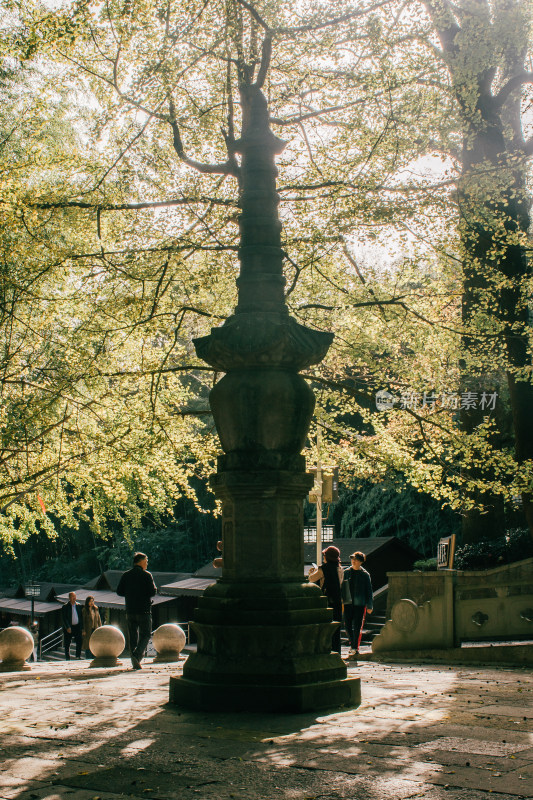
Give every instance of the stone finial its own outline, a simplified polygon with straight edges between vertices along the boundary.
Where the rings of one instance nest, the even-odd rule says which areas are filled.
[[[90,663],[90,667],[113,667],[121,664],[117,657],[123,652],[125,645],[125,638],[123,634],[117,627],[109,625],[105,625],[96,629],[92,634],[90,638],[89,645],[91,651],[95,657]]]
[[[167,623],[158,627],[154,633],[152,639],[153,645],[157,652],[157,655],[154,659],[154,663],[161,663],[178,661],[180,653],[186,643],[186,637],[182,628],[178,625],[174,623]]]
[[[0,671],[4,672],[28,670],[32,668],[25,662],[32,652],[34,647],[33,638],[28,630],[22,627],[16,626],[11,626],[0,632]]]

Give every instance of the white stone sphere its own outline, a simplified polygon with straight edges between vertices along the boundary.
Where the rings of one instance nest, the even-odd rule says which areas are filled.
[[[186,637],[182,628],[178,625],[174,623],[166,623],[157,628],[152,637],[153,645],[158,654],[163,656],[169,654],[179,654],[185,645],[186,641]]]
[[[34,646],[33,637],[27,629],[17,626],[11,626],[0,632],[0,658],[3,663],[22,663],[29,657],[33,650]]]
[[[117,627],[109,625],[104,625],[94,630],[90,638],[89,645],[90,650],[96,658],[113,659],[120,655],[124,649],[125,645],[125,638],[122,632]]]

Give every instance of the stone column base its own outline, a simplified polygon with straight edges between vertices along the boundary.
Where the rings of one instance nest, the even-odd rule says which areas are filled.
[[[4,661],[0,663],[0,672],[25,671],[31,670],[31,666],[25,662],[12,662]]]
[[[340,623],[331,621],[332,612],[317,586],[300,582],[239,583],[223,580],[208,588],[201,599],[192,626],[198,642],[197,652],[191,654],[185,663],[182,677],[171,678],[170,702],[196,709],[237,710],[291,712],[357,705],[360,701],[360,679],[347,679],[346,667],[339,654],[331,652],[332,634]]]
[[[89,665],[90,668],[103,667],[111,667],[122,666],[122,662],[115,657],[95,657]]]
[[[154,657],[152,663],[171,663],[180,661],[180,656],[179,652],[163,652]]]
[[[171,677],[170,682],[169,702],[185,708],[206,711],[241,711],[292,712],[296,713],[346,707],[357,707],[361,701],[360,678],[347,678],[326,682],[311,683],[296,685],[259,685],[225,684],[221,686],[189,680],[182,677]]]

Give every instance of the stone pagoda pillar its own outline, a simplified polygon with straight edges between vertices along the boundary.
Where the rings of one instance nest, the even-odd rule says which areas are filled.
[[[223,566],[221,579],[203,593],[192,625],[198,641],[198,651],[188,657],[181,676],[170,679],[170,701],[181,706],[207,710],[249,710],[300,711],[359,704],[360,679],[347,679],[346,666],[339,655],[331,652],[331,636],[337,625],[318,587],[304,581],[303,502],[314,480],[305,472],[304,447],[314,407],[314,395],[299,371],[323,360],[333,335],[304,327],[290,317],[285,303],[275,158],[286,144],[271,132],[266,99],[257,85],[241,85],[242,135],[234,147],[241,156],[240,183],[240,275],[238,279],[238,303],[234,313],[221,327],[212,329],[211,334],[195,341],[198,356],[225,375],[210,392],[210,404],[224,454],[218,458],[218,471],[211,479],[212,488],[222,503]]]

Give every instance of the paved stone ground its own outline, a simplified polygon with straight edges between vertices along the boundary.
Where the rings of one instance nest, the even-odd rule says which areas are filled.
[[[350,673],[361,675],[363,700],[360,708],[318,715],[219,714],[191,713],[167,705],[168,678],[180,670],[176,665],[146,665],[139,673],[121,667],[110,670],[88,670],[88,662],[74,662],[37,665],[30,673],[0,674],[0,798],[7,800],[116,800],[126,797],[136,800],[278,800],[406,800],[413,797],[428,800],[499,800],[533,797],[533,678],[527,669],[361,663],[349,666]]]

